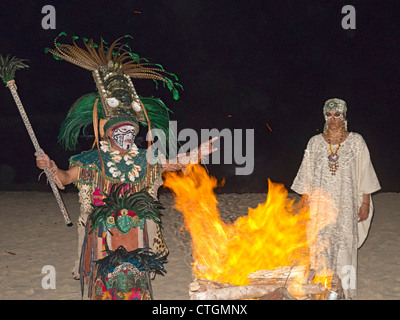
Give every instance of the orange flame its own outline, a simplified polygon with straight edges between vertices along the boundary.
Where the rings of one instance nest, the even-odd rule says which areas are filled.
[[[311,235],[306,226],[310,220],[310,211],[294,204],[294,200],[287,199],[288,193],[283,184],[273,183],[268,179],[269,189],[266,202],[258,205],[255,209],[249,208],[248,215],[239,217],[234,223],[226,223],[221,219],[217,206],[218,202],[213,190],[219,185],[214,177],[209,177],[204,168],[198,164],[187,168],[186,173],[166,172],[164,186],[171,189],[175,198],[175,208],[183,214],[186,227],[191,234],[193,251],[193,271],[195,276],[218,282],[229,283],[236,285],[245,285],[249,283],[249,274],[259,270],[271,270],[285,266],[309,266],[311,262],[310,257],[310,245],[315,239],[319,228],[323,228],[322,224],[314,225],[315,232]],[[326,281],[321,276],[318,281]]]

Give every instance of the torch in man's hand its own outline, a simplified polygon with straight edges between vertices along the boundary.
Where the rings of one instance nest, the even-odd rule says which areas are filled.
[[[18,94],[17,89],[14,78],[15,76],[15,71],[21,69],[30,67],[24,63],[27,59],[21,59],[14,57],[10,58],[10,54],[4,57],[0,54],[0,76],[5,84],[10,90],[21,116],[32,142],[35,149],[39,156],[43,157],[42,151],[29,120]],[[55,182],[48,167],[45,167],[44,170],[53,192],[55,196],[64,218],[65,222],[68,226],[72,226],[71,220],[60,195]]]

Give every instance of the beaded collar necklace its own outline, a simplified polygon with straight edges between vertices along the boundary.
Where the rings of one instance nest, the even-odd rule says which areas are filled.
[[[109,171],[113,178],[117,178],[122,182],[129,181],[133,182],[139,176],[139,172],[142,168],[139,166],[134,164],[133,158],[139,153],[137,146],[133,143],[132,147],[131,147],[126,155],[122,156],[120,155],[120,151],[116,150],[112,150],[110,141],[100,141],[101,146],[100,148],[104,153],[109,153],[111,157],[111,161],[107,162],[108,171]],[[124,161],[126,165],[132,168],[127,174],[127,176],[118,168],[118,164],[123,161]]]

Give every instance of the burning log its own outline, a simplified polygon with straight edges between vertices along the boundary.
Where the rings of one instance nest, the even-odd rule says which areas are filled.
[[[331,286],[330,290],[336,293],[337,294],[339,299],[343,297],[344,297],[344,293],[343,288],[341,284],[341,281],[337,274],[334,274],[331,282]]]
[[[198,293],[210,290],[214,290],[233,286],[232,284],[226,283],[222,283],[216,282],[201,278],[199,278],[192,282],[189,286],[189,294]]]
[[[281,283],[273,284],[253,284],[242,286],[235,286],[231,284],[222,284],[206,280],[207,279],[197,279],[189,286],[190,290],[191,300],[229,300],[252,299],[257,299],[269,294],[275,290],[282,288]],[[304,284],[293,287],[295,292],[300,292],[305,295],[312,294],[310,295],[323,294],[327,291],[320,283],[311,283],[309,284]]]
[[[281,287],[259,298],[261,300],[296,300],[287,290],[285,287]]]
[[[301,280],[309,278],[308,274],[314,270],[310,271],[308,266],[296,266],[294,267],[279,267],[273,270],[261,270],[254,272],[249,275],[250,284],[281,284],[282,287],[290,285],[297,280],[295,279],[301,279]],[[311,279],[307,283],[312,281],[313,275]]]
[[[247,299],[258,298],[278,288],[278,285],[248,285],[246,286],[233,286],[217,289],[209,290],[197,293],[195,293],[191,296],[191,300],[234,300]]]
[[[189,289],[190,300],[228,300],[251,299],[274,300],[312,299],[325,297],[330,291],[320,283],[311,283],[315,275],[315,271],[305,266],[297,266],[295,267],[282,267],[271,270],[261,270],[251,273],[249,276],[250,283],[248,285],[238,286],[232,284],[215,282],[202,278],[198,278],[190,284]],[[340,294],[341,288],[340,279],[335,275],[332,281],[332,290]]]

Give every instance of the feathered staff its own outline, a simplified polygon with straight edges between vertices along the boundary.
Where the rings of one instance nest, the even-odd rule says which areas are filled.
[[[10,54],[4,57],[0,54],[0,76],[5,84],[10,90],[21,116],[32,142],[36,151],[41,158],[43,155],[39,144],[24,108],[17,92],[17,88],[14,79],[16,70],[23,69],[29,67],[24,62],[28,60],[24,59],[20,59],[15,57],[10,58]],[[62,213],[66,224],[69,226],[73,226],[71,220],[60,195],[55,182],[48,167],[45,167],[44,170]]]

